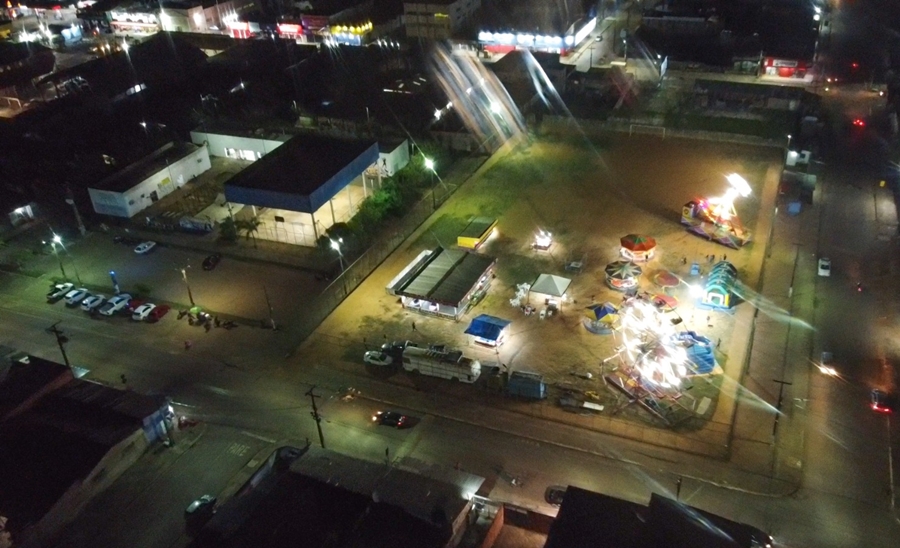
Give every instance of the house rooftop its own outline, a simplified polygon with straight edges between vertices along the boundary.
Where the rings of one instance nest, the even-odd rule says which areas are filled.
[[[142,159],[129,165],[96,183],[89,186],[90,188],[115,192],[124,192],[134,187],[152,175],[196,151],[200,148],[192,143],[170,142]]]

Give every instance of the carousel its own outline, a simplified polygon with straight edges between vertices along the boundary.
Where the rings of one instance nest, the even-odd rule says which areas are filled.
[[[656,242],[654,238],[647,236],[636,234],[628,234],[620,239],[621,248],[620,253],[625,260],[633,262],[646,262],[652,259],[656,248]]]
[[[615,290],[622,291],[626,291],[637,288],[639,279],[642,273],[642,269],[632,262],[619,260],[608,264],[605,269],[606,282],[609,287]]]

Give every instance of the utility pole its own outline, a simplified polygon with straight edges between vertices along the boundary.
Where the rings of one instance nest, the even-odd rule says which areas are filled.
[[[316,423],[319,438],[321,447],[325,450],[325,445],[323,433],[321,427],[321,417],[319,414],[317,409],[316,398],[320,397],[313,392],[316,387],[314,384],[305,395],[309,396],[311,400],[312,406],[311,416],[312,416]]]
[[[273,314],[273,309],[265,286],[263,286],[263,290],[269,314],[269,319],[272,330],[276,332],[277,328]]]
[[[61,320],[56,322],[46,329],[46,332],[55,336],[57,343],[62,354],[65,365],[71,369],[70,363],[66,354],[64,344],[69,341],[68,337],[57,327],[61,322]]]
[[[774,422],[773,427],[772,435],[774,439],[777,432],[781,411],[783,400],[783,394],[784,386],[786,385],[790,386],[793,383],[781,380],[773,379],[773,383],[774,382],[779,384],[779,393],[776,406],[776,413]]]

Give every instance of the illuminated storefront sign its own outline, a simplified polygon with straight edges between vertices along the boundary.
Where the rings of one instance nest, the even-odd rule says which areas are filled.
[[[807,64],[803,61],[766,57],[763,62],[764,72],[765,76],[773,76],[785,78],[797,78],[801,79],[806,77],[808,69]]]

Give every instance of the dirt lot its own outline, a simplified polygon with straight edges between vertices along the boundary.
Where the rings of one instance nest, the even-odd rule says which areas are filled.
[[[618,257],[620,237],[632,232],[651,235],[658,241],[657,256],[645,266],[640,288],[654,294],[662,291],[650,281],[655,271],[666,268],[692,282],[687,271],[694,260],[708,270],[707,255],[724,256],[736,265],[742,278],[756,279],[756,272],[748,272],[748,257],[755,242],[737,252],[686,233],[679,223],[681,206],[693,197],[722,194],[727,186],[724,176],[734,171],[743,175],[755,190],[753,195],[736,203],[744,225],[755,233],[761,190],[768,168],[779,161],[778,150],[686,140],[617,136],[589,141],[581,136],[543,135],[526,147],[518,149],[467,184],[439,210],[428,227],[424,227],[365,281],[323,324],[307,344],[307,355],[333,354],[335,342],[344,348],[342,367],[360,370],[364,339],[370,348],[384,339],[405,338],[454,346],[485,362],[499,361],[515,369],[538,371],[552,384],[596,391],[606,409],[600,416],[582,417],[560,413],[555,396],[542,404],[505,402],[494,394],[468,386],[433,380],[417,388],[441,390],[465,398],[499,403],[545,417],[551,416],[605,430],[603,415],[629,419],[634,424],[652,425],[654,420],[634,405],[621,410],[615,393],[603,386],[601,360],[612,355],[618,343],[612,335],[593,335],[582,326],[582,310],[593,301],[621,303],[622,295],[606,287],[603,268]],[[500,231],[479,252],[498,257],[497,277],[488,296],[457,323],[408,313],[383,288],[422,249],[452,245],[472,215],[498,217]],[[509,305],[517,284],[532,282],[542,272],[570,277],[573,281],[561,313],[543,321]],[[683,285],[671,294],[680,300],[678,311],[686,326],[720,343],[719,362],[724,364],[734,317],[726,313],[704,311],[693,306]],[[463,332],[471,319],[482,312],[512,320],[507,341],[498,352],[475,345]],[[713,417],[718,378],[695,379],[695,385],[683,402],[690,408],[706,397],[712,399],[703,417]],[[549,252],[532,251],[531,242],[538,227],[552,232],[555,240]],[[580,273],[565,272],[566,260],[584,257],[586,266]],[[703,427],[706,421],[691,419],[676,427],[687,432]],[[390,381],[412,385],[406,375],[398,373]],[[579,379],[572,372],[592,372],[593,380]],[[534,298],[532,304],[544,306]]]

